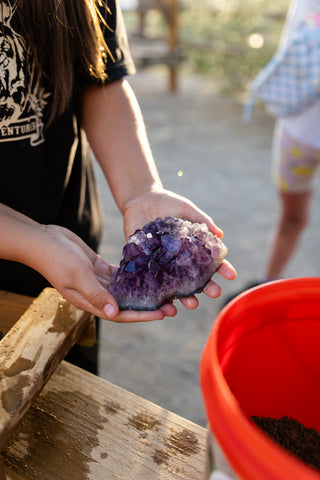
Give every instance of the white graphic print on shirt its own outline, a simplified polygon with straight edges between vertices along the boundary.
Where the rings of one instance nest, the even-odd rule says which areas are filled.
[[[17,2],[12,6],[9,0],[3,0],[0,13],[2,22],[0,25],[0,142],[16,141],[29,138],[31,146],[36,146],[44,141],[43,134],[43,113],[49,94],[44,91],[40,86],[36,76],[33,62],[29,62],[30,57],[27,51],[24,39],[18,34],[14,30],[11,25],[11,20],[15,10],[15,6]]]

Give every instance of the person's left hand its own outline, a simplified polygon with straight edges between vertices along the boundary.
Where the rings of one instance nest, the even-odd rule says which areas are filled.
[[[138,229],[142,228],[147,223],[158,217],[163,218],[167,216],[172,216],[188,220],[195,223],[205,223],[210,231],[221,239],[223,235],[222,230],[216,226],[211,217],[210,217],[189,200],[170,191],[158,188],[130,200],[126,206],[123,213],[124,232],[127,239],[132,234]],[[236,276],[236,269],[225,259],[217,271],[218,274],[228,280],[233,280]],[[203,292],[211,298],[219,297],[221,293],[221,287],[211,279],[206,286]],[[199,303],[197,297],[193,295],[187,298],[179,299],[187,309],[195,309]]]

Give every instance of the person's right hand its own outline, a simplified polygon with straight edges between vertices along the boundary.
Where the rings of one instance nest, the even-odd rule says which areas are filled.
[[[41,226],[41,232],[37,239],[36,244],[31,247],[36,251],[32,256],[33,260],[29,265],[43,275],[57,291],[72,304],[78,308],[105,319],[121,323],[149,321],[162,319],[166,316],[174,316],[177,312],[176,307],[169,303],[154,311],[120,311],[117,302],[108,291],[110,285],[112,273],[116,268],[98,255],[77,236],[68,229],[54,225]]]

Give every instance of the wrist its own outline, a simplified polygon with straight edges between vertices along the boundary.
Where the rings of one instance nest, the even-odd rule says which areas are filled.
[[[42,226],[30,218],[0,203],[0,223],[2,227],[0,231],[0,258],[15,261],[22,263],[26,263],[30,251],[37,248],[35,244],[41,232]]]
[[[43,254],[43,248],[46,242],[45,237],[46,233],[46,226],[36,222],[25,224],[20,228],[18,238],[15,240],[12,251],[13,260],[24,264],[32,268],[37,269],[37,265],[39,261]]]
[[[131,208],[139,208],[139,205],[142,205],[145,209],[149,203],[154,204],[155,200],[155,196],[162,194],[165,191],[161,182],[160,182],[155,182],[149,185],[143,185],[138,191],[134,193],[125,200],[121,206],[120,210],[123,215]]]

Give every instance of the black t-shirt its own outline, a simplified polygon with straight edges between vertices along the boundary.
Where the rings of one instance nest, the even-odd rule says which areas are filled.
[[[94,178],[91,152],[85,137],[81,131],[76,113],[74,102],[70,103],[69,108],[46,129],[47,114],[50,107],[50,91],[37,83],[33,65],[29,65],[24,41],[14,27],[14,13],[8,6],[0,30],[0,202],[9,206],[41,223],[62,225],[76,233],[89,245],[96,250],[98,246],[102,228],[101,211]],[[106,63],[107,83],[134,72],[134,67],[128,46],[126,33],[121,12],[114,0],[108,0],[108,7],[111,13],[107,15],[107,23],[109,28],[105,29],[105,38],[111,53]],[[37,295],[47,283],[41,276],[29,268],[17,263],[0,260],[0,288],[30,295]],[[87,78],[82,75],[78,80],[82,85],[94,83],[89,74]]]

